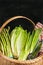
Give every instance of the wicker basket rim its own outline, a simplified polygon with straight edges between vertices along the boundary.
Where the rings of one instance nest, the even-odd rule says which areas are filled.
[[[33,63],[38,61],[42,59],[43,59],[43,53],[36,58],[31,60],[23,60],[25,61],[21,60],[12,59],[4,55],[0,52],[0,57],[2,57],[6,60],[17,63],[25,63],[23,64],[28,63]]]

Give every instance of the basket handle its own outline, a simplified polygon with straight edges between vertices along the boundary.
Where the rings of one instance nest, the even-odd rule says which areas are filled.
[[[9,19],[1,26],[0,31],[1,32],[4,27],[9,23],[14,20],[20,18],[27,19],[29,21],[35,26],[35,23],[30,19],[24,16],[15,16]]]

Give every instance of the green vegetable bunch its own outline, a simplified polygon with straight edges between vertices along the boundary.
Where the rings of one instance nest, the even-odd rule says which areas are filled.
[[[3,54],[9,57],[12,57],[13,56],[11,48],[10,36],[9,32],[10,28],[9,26],[7,30],[5,27],[2,31],[1,33],[0,31],[0,49]]]
[[[41,33],[42,29],[38,28],[40,29],[36,29],[32,31],[32,34],[31,32],[27,32],[27,30],[24,30],[21,26],[17,26],[19,27],[16,27],[12,30],[10,34],[9,33],[9,27],[8,29],[4,28],[2,32],[0,34],[0,49],[2,53],[9,57],[13,57],[18,59],[19,60],[26,60],[28,56],[28,59],[31,59],[36,58],[41,48],[42,43],[40,42],[39,41],[39,37]]]

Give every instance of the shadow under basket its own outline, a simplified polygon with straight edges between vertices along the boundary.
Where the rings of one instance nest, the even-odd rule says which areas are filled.
[[[0,65],[43,65],[43,53],[41,51],[38,57],[34,59],[30,60],[21,61],[21,60],[12,59],[7,57],[0,52]],[[10,22],[17,19],[24,19],[28,21],[27,23],[24,23],[20,21],[19,23],[17,20],[16,25],[14,22],[15,25],[11,26],[12,29],[13,27],[14,26],[14,27],[20,25],[25,29],[29,30],[30,31],[31,28],[36,28],[35,27],[35,25],[33,21],[28,18],[24,16],[16,16],[14,17],[13,17],[8,20],[1,26],[0,31],[1,32],[4,27],[7,27]],[[27,24],[30,22],[31,23],[33,27],[28,26],[31,24]],[[31,30],[32,31],[34,29]],[[17,24],[17,22],[18,22],[18,23]],[[20,22],[21,22],[21,23],[20,24]],[[10,25],[11,25],[11,24],[10,23]],[[30,28],[29,29],[29,27],[30,27]]]

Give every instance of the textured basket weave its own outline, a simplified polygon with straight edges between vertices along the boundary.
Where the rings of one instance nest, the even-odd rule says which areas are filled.
[[[43,53],[39,53],[41,54],[36,58],[32,60],[21,61],[19,60],[11,59],[5,56],[0,52],[0,65],[43,65]],[[24,16],[17,16],[13,17],[8,20],[4,23],[0,29],[0,33],[4,27],[13,20],[20,18],[26,19],[30,21],[33,25],[34,27],[35,25],[32,20],[31,20],[28,18]]]

